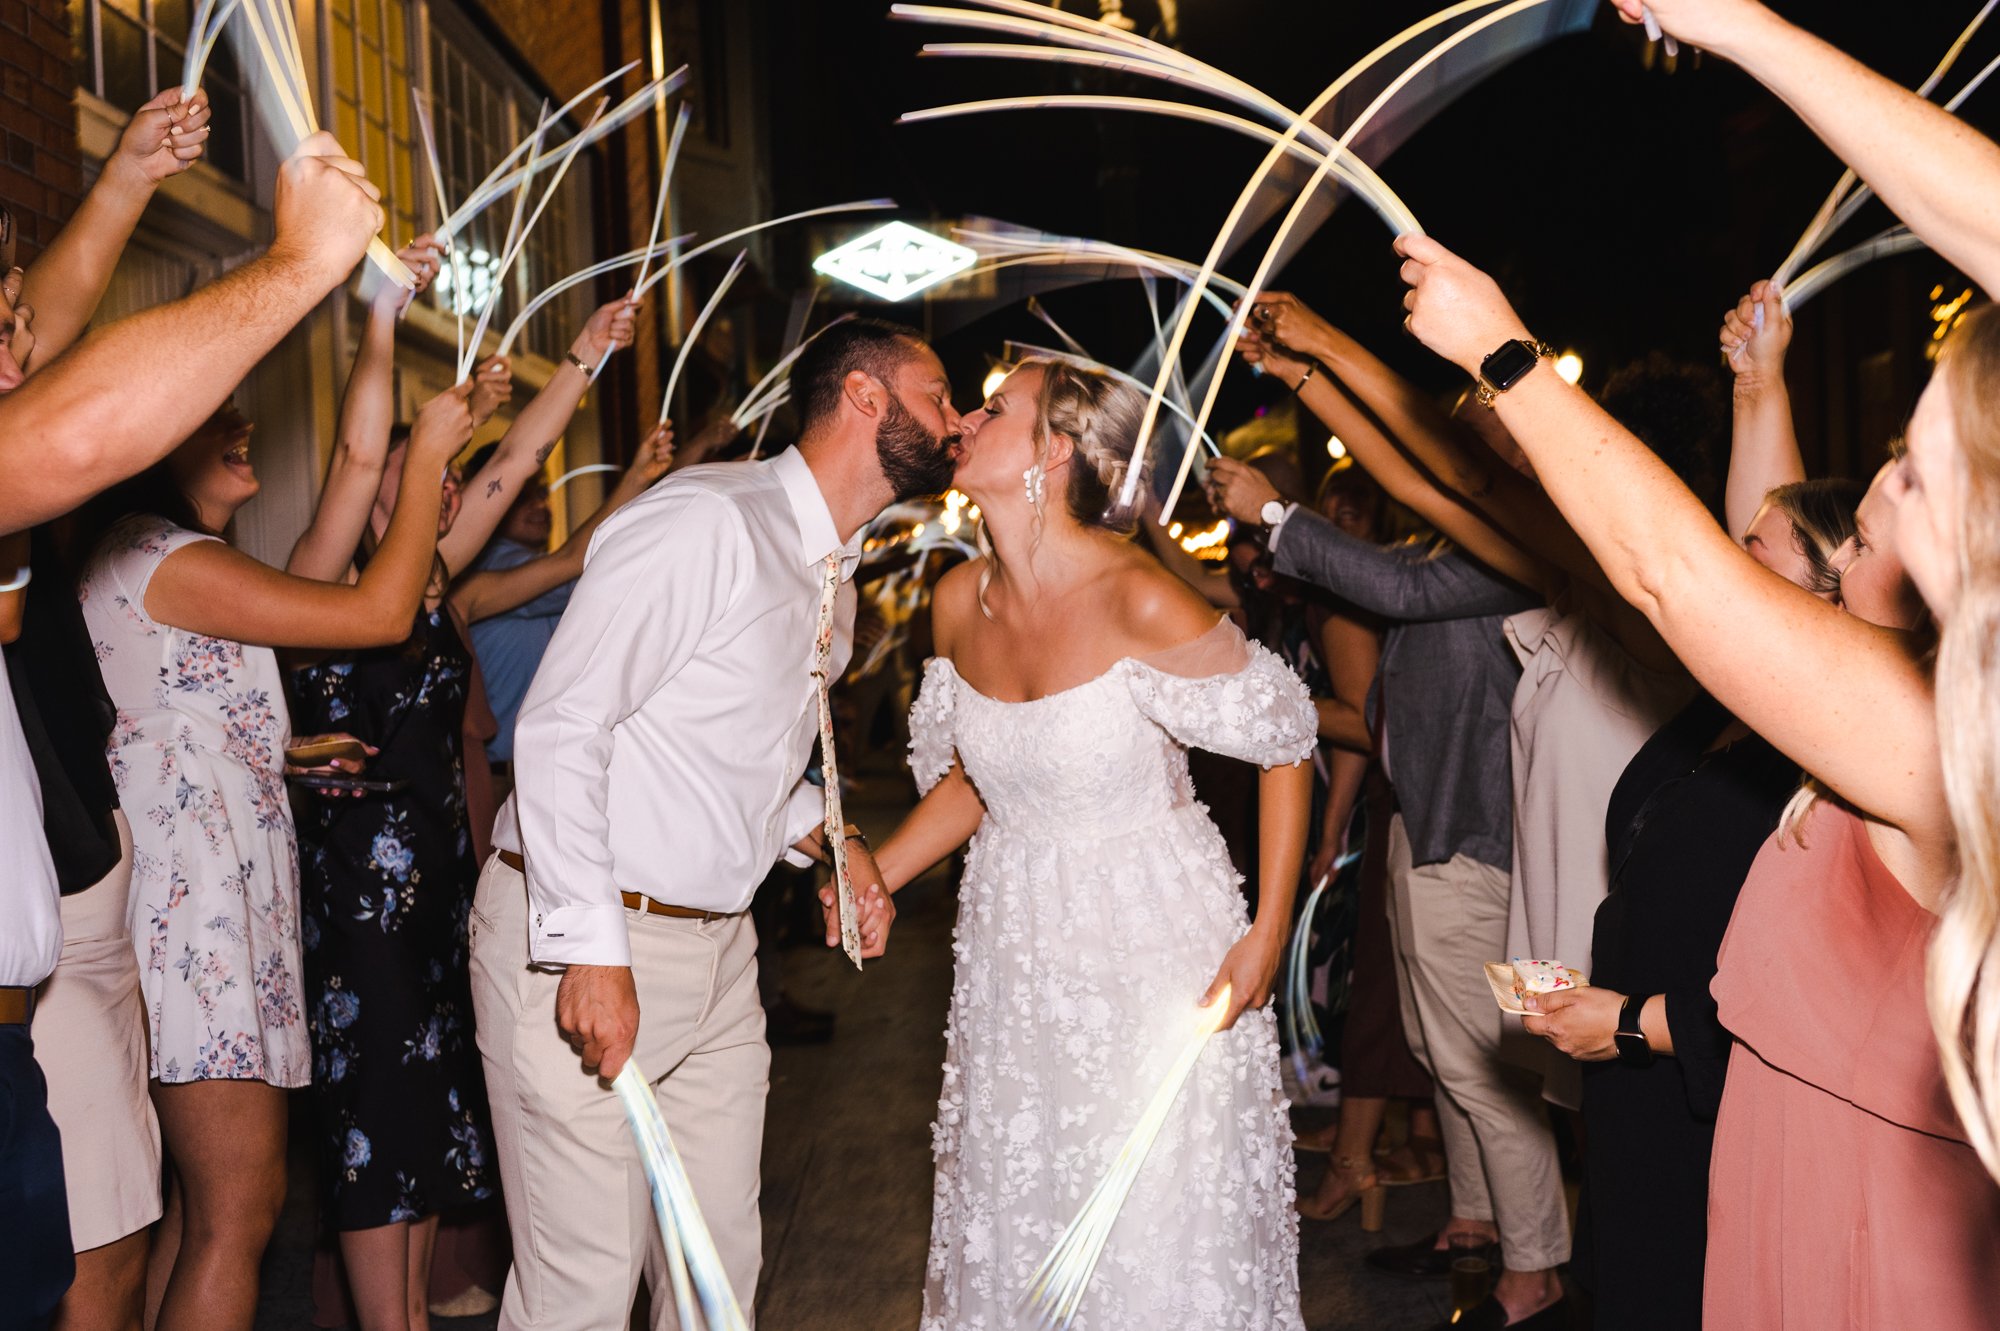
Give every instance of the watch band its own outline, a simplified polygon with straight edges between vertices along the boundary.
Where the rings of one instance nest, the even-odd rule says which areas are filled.
[[[1657,1055],[1644,1035],[1641,1023],[1644,1007],[1650,1000],[1651,995],[1627,995],[1621,1006],[1614,1040],[1620,1061],[1635,1067],[1645,1067],[1653,1063]]]
[[[1505,385],[1496,385],[1487,380],[1483,371],[1476,377],[1476,398],[1480,405],[1490,409],[1499,395],[1510,388],[1533,369],[1533,364],[1529,369]],[[1514,339],[1495,351],[1502,350],[1509,345],[1525,345],[1533,354],[1537,364],[1541,361],[1555,358],[1557,353],[1551,345],[1537,339]]]
[[[595,367],[580,357],[573,349],[566,353],[565,359],[588,376],[595,372]]]

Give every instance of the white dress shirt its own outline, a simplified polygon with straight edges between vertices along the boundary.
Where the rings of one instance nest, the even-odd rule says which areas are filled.
[[[843,546],[824,496],[801,454],[789,449],[773,459],[697,466],[667,478],[608,518],[591,541],[584,570],[523,703],[516,729],[514,794],[499,815],[493,844],[524,856],[530,909],[530,957],[536,964],[631,964],[622,890],[678,906],[724,912],[742,911],[774,862],[805,835],[823,819],[823,794],[803,777],[819,730],[813,664],[824,561],[836,551],[843,558],[830,672],[837,680],[851,655],[860,535]]]
[[[42,823],[40,785],[15,706],[4,662],[0,657],[0,987],[32,987],[52,974],[62,949],[59,890]]]

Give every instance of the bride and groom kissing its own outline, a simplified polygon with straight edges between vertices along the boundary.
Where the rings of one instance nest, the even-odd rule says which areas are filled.
[[[656,485],[605,522],[519,716],[519,784],[498,825],[471,919],[475,1009],[516,1253],[499,1325],[547,1331],[624,1325],[640,1278],[664,1290],[664,1262],[639,1161],[608,1079],[632,1056],[647,1069],[739,1303],[752,1308],[760,1261],[759,1166],[769,1059],[756,983],[750,895],[777,858],[802,866],[844,847],[858,955],[882,956],[895,916],[892,893],[971,842],[960,898],[923,1331],[1012,1325],[1012,1307],[1165,1074],[1201,1003],[1229,1006],[1135,1185],[1084,1302],[1092,1327],[1299,1327],[1293,1168],[1269,996],[1304,848],[1317,717],[1300,680],[1130,539],[1139,515],[1121,502],[1146,397],[1122,378],[1077,361],[1029,360],[962,418],[940,358],[913,330],[854,319],[821,332],[790,371],[800,442],[774,458],[691,467]],[[934,656],[911,716],[911,765],[923,799],[875,853],[838,815],[838,797],[804,779],[824,711],[823,681],[839,679],[851,649],[861,532],[888,505],[956,486],[981,508],[980,557],[948,572],[933,591]],[[1227,853],[1186,775],[1191,744],[1261,764],[1261,908],[1252,922]],[[838,895],[825,891],[829,945],[842,941]],[[655,1327],[675,1326],[671,1299],[653,1298]]]

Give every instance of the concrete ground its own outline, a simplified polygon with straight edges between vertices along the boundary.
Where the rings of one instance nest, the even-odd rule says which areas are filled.
[[[930,1124],[935,1110],[951,967],[950,936],[956,902],[940,874],[901,895],[891,955],[861,974],[815,943],[787,952],[787,988],[797,1001],[838,1013],[836,1036],[828,1045],[775,1049],[764,1158],[765,1265],[757,1312],[762,1331],[914,1331],[918,1320],[930,1216],[931,1181]],[[1306,1325],[1313,1331],[1424,1331],[1449,1315],[1446,1285],[1405,1282],[1367,1270],[1361,1255],[1379,1242],[1406,1242],[1439,1226],[1447,1209],[1442,1183],[1394,1191],[1383,1235],[1363,1236],[1354,1211],[1333,1224],[1306,1223],[1302,1231],[1301,1282]],[[311,1175],[295,1151],[292,1195],[266,1263],[259,1331],[301,1331],[310,1326]],[[907,776],[869,772],[866,790],[850,803],[850,817],[878,833],[892,827],[907,799]],[[488,1331],[496,1322],[491,1317],[433,1320],[435,1331]],[[1325,1157],[1304,1156],[1300,1184],[1313,1186]]]

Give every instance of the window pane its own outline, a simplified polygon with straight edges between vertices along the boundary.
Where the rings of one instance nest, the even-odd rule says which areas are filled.
[[[111,6],[135,19],[142,18],[141,0],[106,0]]]
[[[364,46],[360,55],[362,81],[361,94],[363,104],[373,114],[380,115],[386,110],[381,57],[378,50]]]
[[[380,123],[370,119],[367,123],[365,131],[366,139],[363,160],[371,179],[380,185],[389,184],[387,168],[389,155],[386,135]]]
[[[152,97],[143,30],[135,22],[108,7],[101,11],[104,68],[103,75],[104,96],[115,108],[128,113]]]
[[[407,64],[411,58],[406,29],[404,0],[390,0],[388,7],[388,36],[386,45],[394,62],[400,66]]]
[[[361,150],[358,115],[352,103],[344,98],[337,98],[335,103],[336,119],[334,131],[344,151],[352,153]]]
[[[69,23],[75,57],[75,76],[80,86],[94,93],[98,91],[95,48],[95,40],[90,27],[92,6],[85,0],[69,0]]]
[[[184,47],[189,34],[190,17],[187,0],[153,0],[153,23],[159,34]]]
[[[365,39],[370,43],[377,46],[381,45],[383,37],[380,7],[383,0],[357,0],[356,7],[360,29]]]
[[[357,76],[355,64],[354,35],[351,25],[342,17],[336,16],[330,26],[331,31],[330,40],[334,57],[333,66],[336,90],[351,97],[357,89]]]

